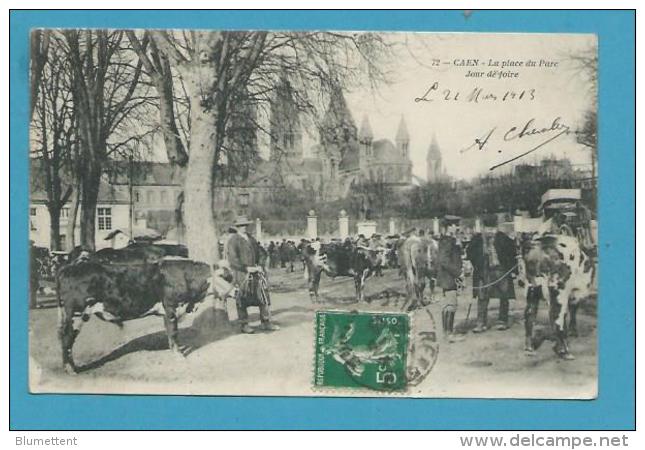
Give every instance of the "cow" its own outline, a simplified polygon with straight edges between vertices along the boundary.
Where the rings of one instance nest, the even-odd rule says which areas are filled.
[[[82,325],[93,315],[105,321],[121,326],[124,321],[140,318],[149,315],[163,315],[170,350],[180,354],[177,338],[179,307],[185,307],[186,312],[193,311],[197,303],[204,299],[208,288],[211,271],[207,264],[183,258],[166,258],[152,262],[134,258],[125,263],[126,256],[120,256],[121,261],[117,263],[107,263],[99,261],[93,257],[70,264],[60,269],[57,278],[57,289],[60,325],[59,334],[62,350],[62,360],[64,369],[70,373],[75,373],[77,369],[72,356],[73,345]]]
[[[406,284],[407,299],[410,303],[408,309],[412,310],[420,305],[424,306],[424,291],[427,284],[429,287],[430,295],[433,295],[436,282],[438,267],[438,244],[433,237],[427,237],[421,232],[419,236],[415,235],[403,239],[398,245],[398,259],[401,272]]]
[[[576,312],[579,301],[585,298],[590,294],[595,275],[595,266],[593,261],[583,250],[575,237],[569,236],[547,234],[531,241],[522,249],[528,287],[525,314],[525,351],[528,356],[533,355],[544,339],[533,336],[533,328],[536,318],[540,299],[547,299],[549,311],[549,320],[555,340],[554,351],[560,358],[567,360],[575,359],[568,349],[568,331],[576,333]]]
[[[306,246],[303,253],[306,269],[306,277],[308,281],[308,287],[311,301],[315,303],[319,301],[318,291],[321,275],[324,271],[329,277],[345,276],[354,278],[357,301],[362,301],[364,297],[364,288],[366,280],[375,273],[376,268],[382,263],[383,257],[380,250],[375,250],[360,246],[348,239],[341,243],[335,242],[324,244],[316,241]]]
[[[405,240],[400,247],[399,252],[399,258],[404,275],[406,286],[407,297],[410,302],[409,309],[414,309],[418,303],[423,302],[423,294],[426,284],[426,279],[429,273],[429,253],[428,242],[426,239],[413,235]]]

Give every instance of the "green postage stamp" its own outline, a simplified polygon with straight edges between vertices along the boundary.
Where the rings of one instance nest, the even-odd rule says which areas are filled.
[[[318,311],[316,315],[314,386],[320,388],[350,388],[386,391],[404,391],[407,386],[406,370],[410,328],[410,318],[406,313],[327,311]]]

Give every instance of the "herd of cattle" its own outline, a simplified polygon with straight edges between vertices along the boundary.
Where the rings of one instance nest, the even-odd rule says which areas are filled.
[[[577,304],[588,295],[594,283],[595,263],[573,237],[560,235],[522,236],[515,240],[498,231],[490,241],[493,247],[482,245],[477,234],[464,247],[443,245],[445,240],[456,239],[451,236],[442,236],[438,239],[415,233],[387,240],[348,239],[340,241],[301,240],[299,244],[288,242],[288,257],[284,259],[268,246],[257,246],[261,266],[275,267],[279,264],[290,272],[300,259],[303,265],[311,302],[321,301],[318,293],[322,272],[331,277],[351,277],[354,281],[357,301],[365,301],[364,286],[371,277],[380,275],[384,268],[396,268],[405,281],[408,311],[425,306],[424,294],[427,284],[432,297],[436,281],[446,276],[458,278],[457,283],[463,283],[463,260],[468,261],[477,277],[477,287],[494,297],[496,284],[519,278],[520,285],[527,283],[527,303],[525,311],[525,350],[532,354],[540,343],[534,336],[533,329],[540,299],[546,300],[555,343],[554,350],[563,359],[572,359],[568,345],[567,334],[575,331]],[[209,286],[213,270],[206,264],[188,259],[186,252],[154,245],[136,243],[122,249],[104,249],[92,254],[84,252],[70,256],[70,262],[60,269],[56,277],[63,365],[70,372],[77,372],[72,355],[72,347],[81,327],[92,315],[120,326],[124,321],[151,315],[163,315],[170,349],[179,352],[177,340],[177,321],[181,312],[191,312],[210,292],[217,296]]]

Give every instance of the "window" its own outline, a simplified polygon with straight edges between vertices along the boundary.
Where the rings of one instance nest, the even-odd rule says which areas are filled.
[[[98,208],[97,213],[98,211],[98,230],[111,230],[112,226],[111,208]]]
[[[37,214],[37,209],[35,208],[30,208],[30,216],[36,216]]]
[[[150,204],[150,205],[154,203],[154,191],[147,191],[146,199],[148,204]]]
[[[135,203],[140,203],[141,200],[141,196],[139,191],[135,191],[134,194],[134,199]]]
[[[67,207],[63,207],[61,210],[60,217],[66,219],[69,217],[69,208]]]
[[[161,204],[165,205],[166,204],[168,203],[168,195],[167,191],[163,190],[165,191],[161,191]]]

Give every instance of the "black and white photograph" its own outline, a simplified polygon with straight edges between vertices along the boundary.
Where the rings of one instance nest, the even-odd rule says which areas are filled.
[[[369,397],[593,399],[598,396],[598,293],[597,39],[595,34],[463,33],[165,29],[32,29],[30,33],[29,219],[30,289],[29,301],[29,388],[31,393]]]

